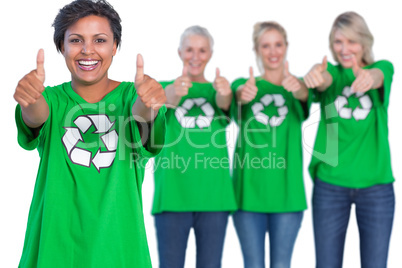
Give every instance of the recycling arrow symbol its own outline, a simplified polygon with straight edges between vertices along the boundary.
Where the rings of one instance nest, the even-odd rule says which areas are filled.
[[[282,124],[285,119],[288,112],[288,108],[285,104],[285,98],[280,94],[265,94],[259,101],[254,103],[251,108],[253,112],[255,119],[259,122],[265,125],[269,125],[272,127],[276,127]],[[278,108],[277,109],[278,116],[272,116],[271,118],[262,111],[271,104]]]
[[[335,106],[338,113],[341,118],[347,119],[351,119],[353,115],[356,121],[366,119],[366,118],[370,112],[373,105],[371,100],[369,96],[361,92],[354,93],[349,86],[348,86],[343,89],[342,95],[337,97],[335,101]],[[349,103],[348,102],[348,98],[354,94],[358,97],[361,107],[357,107],[354,109],[346,107]]]
[[[74,120],[74,124],[78,127],[63,127],[66,131],[62,138],[62,142],[66,150],[70,160],[75,164],[87,167],[91,167],[91,162],[100,173],[100,168],[106,168],[111,166],[115,158],[118,139],[118,135],[116,130],[111,130],[115,122],[111,122],[107,115],[99,114],[94,115],[85,115],[79,116]],[[93,158],[91,151],[77,147],[77,144],[84,141],[81,133],[85,133],[90,129],[92,125],[96,128],[93,134],[103,134],[100,137],[107,150],[107,151],[102,152],[100,147]]]
[[[209,127],[213,119],[215,111],[211,104],[207,102],[205,98],[191,98],[184,101],[182,105],[176,108],[175,115],[178,121],[183,128],[195,128],[196,125],[201,129],[207,127]],[[186,116],[188,112],[194,107],[194,104],[201,109],[205,115],[198,115],[197,117],[193,116]]]

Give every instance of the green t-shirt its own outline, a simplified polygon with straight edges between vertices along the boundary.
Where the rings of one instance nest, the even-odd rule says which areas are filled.
[[[301,102],[293,97],[292,93],[287,91],[281,86],[275,85],[257,76],[256,83],[258,91],[254,100],[242,106],[238,105],[234,113],[236,122],[239,127],[239,134],[233,159],[233,172],[235,192],[239,208],[246,211],[266,213],[276,213],[301,211],[307,208],[303,178],[302,134],[301,125],[308,115],[308,104]],[[240,78],[232,83],[232,90],[236,91],[240,85],[246,84],[247,79]]]
[[[164,142],[166,106],[161,108],[155,120],[146,149],[142,145],[136,121],[132,118],[131,109],[137,97],[133,82],[123,82],[99,102],[94,104],[88,103],[73,91],[70,82],[54,87],[47,87],[43,95],[49,106],[50,114],[36,138],[22,120],[20,106],[16,107],[16,122],[18,130],[18,142],[24,149],[31,150],[37,148],[40,158],[40,164],[29,214],[23,251],[19,267],[62,268],[139,267],[137,268],[151,267],[143,216],[141,188],[145,171],[144,166],[148,158],[155,156]]]
[[[332,85],[323,92],[314,91],[314,100],[320,102],[321,110],[321,115],[312,158],[309,170],[312,178],[318,178],[328,183],[340,186],[354,188],[364,188],[379,184],[392,183],[394,179],[391,168],[390,149],[388,139],[387,112],[391,86],[394,71],[392,63],[385,61],[379,61],[363,68],[365,69],[378,68],[383,72],[384,76],[383,88],[370,90],[363,94],[352,93],[350,87],[355,79],[352,69],[346,69],[341,66],[328,64],[328,72],[332,75],[333,81]]]
[[[216,92],[211,83],[199,83],[193,82],[193,86],[189,90],[188,95],[182,97],[178,107],[168,108],[166,115],[167,127],[165,147],[155,159],[154,170],[155,190],[152,214],[168,211],[172,212],[213,211],[236,211],[236,205],[230,173],[230,163],[226,140],[226,128],[229,124],[229,120],[222,110],[218,108],[215,100]],[[161,83],[164,88],[175,81]]]

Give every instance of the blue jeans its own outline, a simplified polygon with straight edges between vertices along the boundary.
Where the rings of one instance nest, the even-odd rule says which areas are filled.
[[[368,188],[358,189],[346,188],[326,183],[316,178],[313,193],[313,218],[315,242],[316,254],[316,268],[341,268],[342,264],[346,232],[350,215],[351,204],[355,204],[356,210],[356,217],[359,231],[360,241],[360,255],[362,268],[383,268],[387,267],[388,250],[394,216],[395,202],[393,184],[376,185]]]
[[[163,212],[154,216],[157,236],[159,257],[160,268],[180,268],[184,267],[185,259],[185,255],[190,229],[194,228],[196,244],[196,268],[217,268],[221,267],[222,254],[229,212]]]
[[[269,232],[270,252],[270,268],[289,268],[290,266],[293,249],[301,224],[303,216],[303,212],[281,213],[260,213],[250,212],[239,210],[233,216],[233,220],[239,239],[243,255],[244,263],[244,268],[261,268],[265,267],[265,242],[266,232]]]

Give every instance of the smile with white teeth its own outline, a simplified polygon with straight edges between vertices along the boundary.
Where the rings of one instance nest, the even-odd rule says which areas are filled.
[[[352,57],[352,55],[341,55],[342,59],[346,60],[350,60]]]
[[[193,67],[200,67],[201,65],[201,63],[197,64],[193,63],[189,63],[190,66]]]
[[[99,61],[88,61],[80,60],[82,61],[78,61],[78,62],[80,65],[89,66],[93,66],[97,64],[98,64]]]

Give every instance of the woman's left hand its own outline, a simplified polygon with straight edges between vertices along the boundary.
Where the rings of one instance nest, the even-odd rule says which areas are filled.
[[[356,77],[355,81],[352,83],[351,88],[353,92],[366,92],[371,89],[373,88],[374,82],[375,81],[371,71],[369,70],[363,69],[359,66],[355,57],[353,57],[352,60],[353,64],[352,68],[353,72]]]
[[[289,71],[288,63],[286,60],[284,68],[284,78],[282,82],[282,86],[288,91],[290,92],[294,92],[299,91],[302,87],[299,79],[292,75]]]
[[[227,96],[232,94],[232,92],[230,86],[230,85],[227,79],[221,76],[220,77],[220,72],[219,68],[216,68],[216,77],[213,83],[213,86],[219,95],[223,96]]]
[[[165,92],[160,84],[154,79],[149,76],[144,74],[144,62],[142,57],[139,53],[137,56],[137,70],[135,78],[135,86],[137,93],[139,97],[133,106],[133,114],[141,117],[148,122],[152,120],[156,117],[157,111],[163,106],[166,101],[166,97]],[[151,109],[154,111],[153,113]]]

